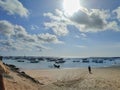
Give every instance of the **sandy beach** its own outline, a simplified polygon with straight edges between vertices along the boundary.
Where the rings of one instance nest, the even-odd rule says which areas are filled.
[[[5,90],[120,90],[120,67],[116,66],[112,67],[100,68],[92,68],[92,74],[89,74],[87,68],[65,69],[58,69],[40,70],[24,70],[25,73],[21,73],[21,71],[16,71],[10,70],[9,73],[10,71],[9,75],[5,76],[4,75],[4,80]],[[30,78],[25,76],[28,75],[30,76]],[[39,82],[36,82],[33,80],[34,79]],[[34,78],[32,80],[31,79],[31,78]]]
[[[120,67],[119,65],[115,66],[107,67],[103,67],[99,68],[95,67],[93,68],[92,66],[92,74],[89,73],[88,68],[89,67],[79,68],[66,68],[42,69],[22,69],[18,68],[14,65],[5,64],[1,63],[1,70],[3,70],[9,72],[5,74],[3,71],[2,76],[3,74],[3,80],[2,80],[5,87],[5,90],[120,90]]]
[[[26,73],[32,77],[36,78],[40,82],[46,85],[41,86],[41,89],[39,90],[120,90],[120,67],[117,67],[113,66],[115,67],[98,68],[92,68],[92,74],[89,74],[87,68],[70,69],[58,69],[42,70],[24,70]]]

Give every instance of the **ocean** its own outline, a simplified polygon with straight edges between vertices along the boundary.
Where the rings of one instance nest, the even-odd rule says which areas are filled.
[[[56,64],[54,65],[59,65],[61,69],[62,68],[84,68],[89,66],[89,65],[94,68],[95,67],[107,67],[115,65],[120,65],[120,58],[63,58],[58,60],[55,58],[45,58],[45,56],[42,60],[38,60],[37,58],[35,59],[34,57],[34,60],[30,59],[29,61],[27,58],[18,58],[20,59],[16,58],[18,59],[13,58],[15,59],[11,58],[4,58],[3,61],[4,63],[9,64],[15,65],[17,67],[21,69],[52,69],[57,68],[53,65]],[[63,62],[55,62],[57,61],[65,61]],[[35,63],[34,61],[38,61],[36,62]],[[31,60],[33,61],[33,62],[32,63]]]

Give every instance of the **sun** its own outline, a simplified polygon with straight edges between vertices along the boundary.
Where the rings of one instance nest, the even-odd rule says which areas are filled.
[[[80,1],[78,0],[64,0],[63,3],[63,8],[65,15],[67,15],[71,16],[72,15],[80,9]]]

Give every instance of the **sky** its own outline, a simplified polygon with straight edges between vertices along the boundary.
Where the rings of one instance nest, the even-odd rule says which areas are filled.
[[[0,55],[7,56],[11,55],[14,56],[18,55],[18,56],[22,55],[31,56],[41,56],[74,57],[105,57],[120,56],[120,0],[34,0],[36,1],[30,0],[0,0]]]

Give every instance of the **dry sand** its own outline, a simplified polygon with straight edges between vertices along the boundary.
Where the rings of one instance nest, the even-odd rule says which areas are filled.
[[[92,69],[92,74],[89,74],[87,68],[81,69],[59,69],[43,70],[25,70],[26,73],[39,80],[40,82],[45,84],[46,85],[42,86],[40,90],[120,90],[120,67],[110,67],[108,68],[97,68]]]
[[[89,74],[87,68],[75,69],[59,69],[41,70],[23,70],[32,77],[33,77],[38,80],[40,81],[38,82],[45,84],[43,85],[37,84],[26,78],[21,76],[17,73],[12,71],[10,71],[9,77],[3,79],[5,84],[6,90],[120,90],[120,67],[110,67],[108,68],[96,68],[92,69],[92,74]]]
[[[39,87],[40,89],[40,85],[35,83],[28,79],[22,76],[15,72],[11,71],[10,72],[9,77],[8,75],[4,77],[5,90],[40,90]]]

